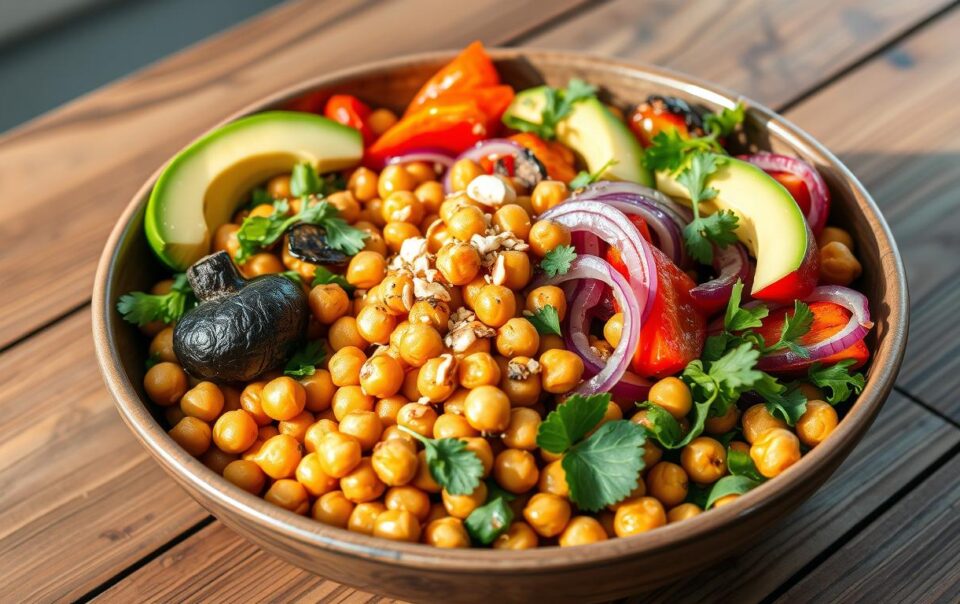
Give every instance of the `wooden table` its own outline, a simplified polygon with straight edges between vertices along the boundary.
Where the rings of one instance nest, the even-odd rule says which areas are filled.
[[[108,231],[139,184],[179,147],[227,114],[266,93],[329,69],[407,52],[457,47],[478,38],[492,45],[524,45],[585,50],[673,67],[731,88],[778,109],[838,153],[870,189],[892,225],[907,266],[912,298],[912,331],[908,355],[895,390],[869,434],[828,485],[748,552],[692,579],[643,596],[654,601],[954,600],[960,599],[960,326],[956,312],[960,299],[960,104],[960,7],[946,0],[764,0],[677,2],[668,0],[558,1],[511,0],[369,2],[292,2],[50,113],[0,138],[0,536],[0,599],[6,602],[66,600],[368,600],[376,598],[299,571],[238,538],[181,491],[155,464],[122,424],[96,370],[90,333],[89,297],[95,264]]]

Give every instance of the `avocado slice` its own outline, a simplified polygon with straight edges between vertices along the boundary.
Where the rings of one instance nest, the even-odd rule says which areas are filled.
[[[614,115],[604,104],[594,97],[575,103],[571,112],[557,124],[557,139],[578,154],[586,164],[589,172],[595,173],[612,159],[617,160],[615,164],[606,168],[599,178],[607,180],[619,180],[635,182],[650,186],[654,185],[652,175],[642,164],[643,150],[636,138],[626,125]],[[503,116],[506,124],[512,116],[534,123],[541,123],[543,108],[546,102],[546,85],[519,92]]]
[[[727,159],[707,180],[706,184],[717,191],[716,198],[700,204],[700,211],[708,215],[722,209],[732,210],[739,218],[736,236],[750,251],[757,261],[752,292],[756,293],[801,268],[808,259],[808,246],[812,244],[812,236],[801,210],[790,194],[779,182],[752,164],[733,158]],[[689,192],[670,174],[659,170],[656,175],[659,190],[689,205]]]
[[[363,153],[362,137],[358,131],[323,117],[303,112],[272,111],[245,117],[218,128],[192,143],[173,158],[160,175],[148,201],[145,217],[145,232],[150,245],[160,259],[172,269],[182,271],[209,252],[211,234],[219,226],[229,221],[245,195],[255,186],[273,176],[291,170],[296,163],[309,162],[321,173],[351,167],[359,162]]]

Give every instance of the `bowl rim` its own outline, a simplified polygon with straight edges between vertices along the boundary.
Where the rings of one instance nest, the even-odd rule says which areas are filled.
[[[590,53],[524,48],[488,48],[493,60],[514,60],[529,57],[538,63],[556,63],[588,70],[597,66],[631,79],[642,79],[703,97],[727,108],[742,101],[758,119],[765,121],[772,137],[824,158],[849,187],[885,254],[879,259],[882,283],[895,295],[888,317],[888,332],[882,346],[874,352],[867,385],[829,438],[775,480],[768,481],[727,505],[682,523],[670,524],[645,534],[608,540],[578,547],[575,556],[557,555],[558,545],[508,553],[486,549],[444,550],[421,544],[394,542],[330,526],[280,508],[237,487],[215,474],[177,445],[153,417],[122,368],[109,316],[113,310],[111,284],[116,273],[120,247],[163,167],[154,172],[132,198],[112,230],[97,267],[92,300],[92,324],[97,359],[106,384],[125,423],[148,450],[205,507],[197,492],[214,501],[217,508],[248,520],[261,530],[276,532],[300,543],[344,556],[389,563],[408,568],[429,567],[432,571],[464,573],[536,574],[574,568],[583,569],[601,565],[618,558],[648,555],[725,530],[728,525],[771,508],[810,478],[849,452],[872,422],[893,387],[905,349],[908,326],[908,295],[904,267],[889,227],[867,190],[842,162],[814,138],[764,105],[720,87],[672,70],[639,62],[628,62]],[[211,130],[250,113],[263,110],[308,91],[364,74],[388,72],[418,64],[438,64],[451,58],[459,51],[447,50],[405,55],[326,73],[261,98],[220,121]],[[225,522],[232,526],[235,521],[226,514]]]

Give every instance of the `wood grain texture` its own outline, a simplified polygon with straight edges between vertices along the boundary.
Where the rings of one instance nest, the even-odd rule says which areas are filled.
[[[638,597],[638,602],[759,601],[782,582],[837,541],[840,536],[873,511],[939,457],[960,441],[960,431],[899,395],[894,395],[881,413],[873,429],[827,485],[780,524],[753,549],[738,558],[674,586]],[[314,600],[333,596],[334,583],[299,570],[254,547],[216,521],[154,560],[102,595],[109,601],[151,600],[235,600],[255,601],[267,597]],[[334,600],[363,601],[379,597],[341,587]],[[229,560],[242,560],[242,564],[230,565]]]
[[[361,62],[416,51],[459,47],[476,38],[492,44],[504,42],[584,2],[580,0],[498,2],[487,0],[460,3],[437,0],[414,0],[379,3],[336,0],[325,2],[293,2],[34,121],[0,139],[0,199],[11,200],[0,205],[0,238],[5,242],[0,267],[5,286],[0,293],[0,304],[6,310],[0,318],[0,347],[88,300],[96,261],[112,224],[141,183],[177,150],[199,134],[247,103],[311,76]],[[55,282],[58,295],[49,295]]]
[[[0,520],[0,592],[7,601],[44,601],[76,598],[117,573],[130,563],[169,541],[184,529],[208,515],[163,473],[121,422],[99,378],[89,335],[89,313],[83,311],[0,356],[0,374],[9,377],[0,386]]]
[[[866,602],[960,602],[960,457],[954,457],[869,527],[832,555],[778,600],[782,602],[832,602],[856,600]]]
[[[949,0],[926,0],[911,2],[892,0],[816,0],[801,2],[786,0],[734,2],[675,2],[668,0],[616,0],[588,14],[527,40],[529,44],[545,47],[584,50],[665,66],[715,82],[775,108],[823,82],[910,28],[915,23],[949,4]]]
[[[960,11],[955,10],[916,35],[789,112],[787,117],[803,126],[841,157],[866,185],[883,210],[903,256],[912,299],[911,330],[906,357],[898,383],[909,392],[960,422],[960,397],[955,396],[960,380],[960,325],[955,318],[960,296],[960,201],[960,140],[957,136],[960,107],[946,100],[960,95],[960,72],[955,61],[960,54]],[[870,107],[869,111],[854,116],[846,107]]]

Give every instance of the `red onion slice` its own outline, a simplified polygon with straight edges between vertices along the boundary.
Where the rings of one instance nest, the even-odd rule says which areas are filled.
[[[569,326],[569,336],[575,351],[583,357],[585,363],[599,369],[595,374],[580,385],[577,391],[583,394],[590,394],[609,391],[621,380],[628,368],[634,352],[638,346],[640,327],[637,319],[643,315],[631,284],[605,260],[594,256],[582,255],[575,259],[567,273],[552,278],[538,280],[537,286],[547,284],[555,285],[574,280],[595,280],[609,285],[614,296],[624,313],[623,336],[611,356],[604,361],[590,348],[588,332],[583,323],[586,317],[582,317],[575,320],[571,314]]]
[[[386,165],[401,164],[416,162],[424,162],[433,164],[435,169],[438,173],[447,170],[454,163],[454,159],[447,153],[440,150],[428,149],[420,149],[387,158]]]
[[[814,166],[799,158],[766,152],[762,152],[754,155],[742,155],[738,157],[756,166],[766,172],[787,172],[801,179],[805,185],[810,196],[810,206],[806,218],[814,234],[819,235],[826,223],[830,208],[831,198],[829,190],[824,180]]]
[[[496,138],[478,142],[476,145],[468,149],[452,160],[451,165],[463,159],[468,159],[479,162],[482,159],[494,156],[498,157],[511,156],[515,157],[524,149],[519,143],[506,139]],[[446,193],[452,192],[452,188],[449,171],[444,179],[444,189]]]
[[[822,341],[803,347],[810,356],[806,358],[789,350],[762,356],[756,367],[765,371],[776,371],[789,369],[797,365],[819,360],[844,350],[863,339],[872,327],[868,299],[861,293],[843,286],[828,285],[815,288],[812,293],[803,300],[807,302],[827,301],[837,304],[851,312],[850,320],[842,329],[832,336]],[[783,306],[771,308],[771,313],[777,308],[785,308]]]
[[[639,215],[653,232],[657,247],[667,255],[677,266],[684,266],[687,262],[687,257],[682,239],[682,228],[660,208],[643,200],[639,201],[635,204],[617,199],[613,200],[602,200],[628,215]]]
[[[718,276],[714,279],[698,285],[690,290],[690,294],[696,304],[703,309],[712,312],[724,307],[729,300],[734,286],[738,280],[742,280],[748,292],[752,281],[752,273],[748,253],[742,244],[737,243],[723,248],[714,247],[713,267]]]

